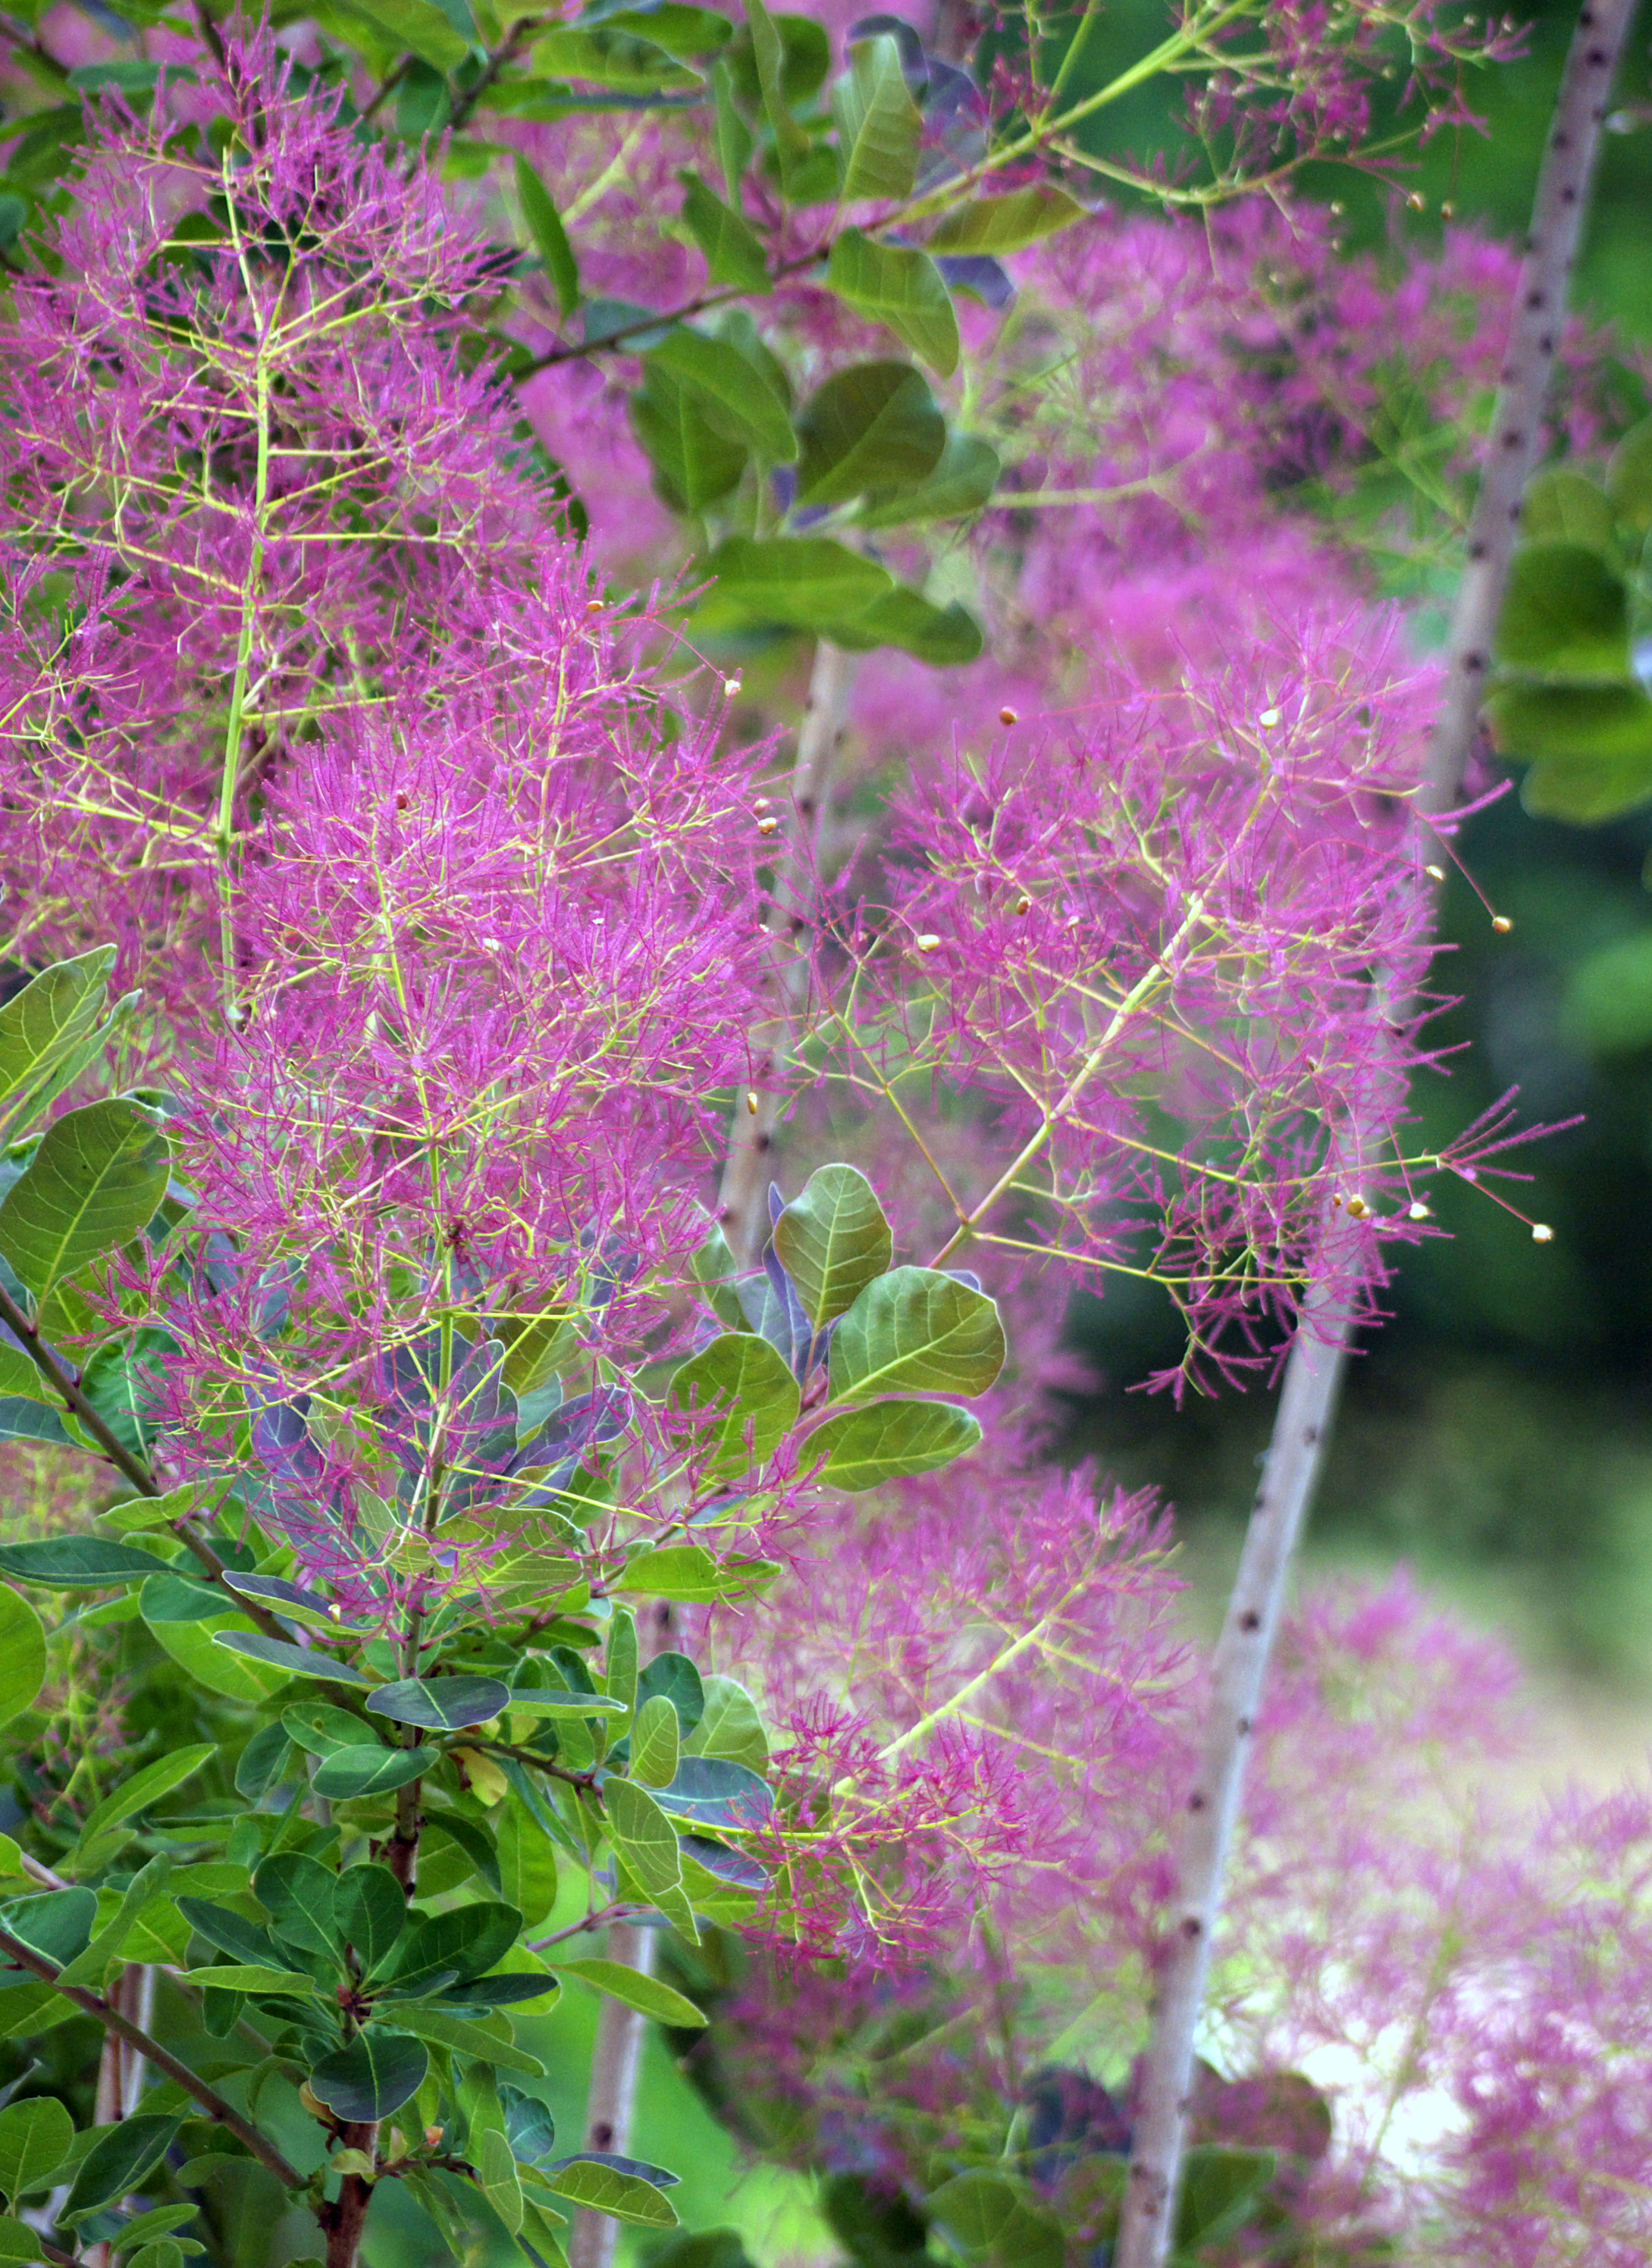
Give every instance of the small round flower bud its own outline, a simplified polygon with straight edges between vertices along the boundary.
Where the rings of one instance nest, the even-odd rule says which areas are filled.
[[[1261,712],[1257,721],[1262,729],[1270,731],[1277,728],[1281,721],[1281,713],[1277,708],[1271,708]]]
[[[754,800],[753,809],[760,814],[770,810],[772,806],[771,799],[765,796],[758,796]]]
[[[1493,917],[1492,925],[1494,932],[1500,934],[1507,934],[1511,932],[1513,925],[1512,919],[1507,916],[1498,915]]]
[[[757,1115],[759,1108],[759,1099],[756,1091],[749,1090],[746,1098],[746,1105],[749,1114],[754,1116]]]
[[[1407,202],[1411,209],[1415,211],[1426,210],[1427,198],[1419,191],[1413,191],[1408,195]]]
[[[606,602],[599,598],[593,598],[586,602],[586,613],[593,615],[599,614],[606,610]]]
[[[1440,210],[1442,219],[1449,220],[1455,217],[1456,208],[1453,201],[1446,200],[1442,202]]]
[[[1554,1230],[1550,1225],[1540,1222],[1532,1224],[1531,1233],[1533,1241],[1541,1243],[1546,1243],[1553,1241]]]
[[[1431,1217],[1431,1208],[1424,1202],[1418,1200],[1412,1202],[1408,1208],[1408,1218],[1414,1221],[1420,1221]]]
[[[424,2140],[427,2146],[433,2149],[440,2146],[443,2139],[443,2128],[438,2124],[430,2124],[424,2130]]]
[[[933,933],[924,933],[918,936],[915,940],[916,950],[923,954],[932,954],[940,948],[943,941],[940,935]]]
[[[1014,910],[1018,916],[1024,916],[1030,911],[1033,902],[1030,896],[1023,895],[1017,900]]]
[[[1356,1219],[1364,1219],[1369,1216],[1370,1208],[1363,1196],[1356,1192],[1349,1195],[1345,1200],[1346,1209],[1350,1218]]]
[[[780,822],[777,817],[771,815],[763,817],[758,821],[758,833],[766,837],[777,832]]]
[[[1018,712],[1013,708],[1007,705],[999,708],[999,722],[1006,726],[1012,726],[1019,721]]]
[[[1440,865],[1432,864],[1426,866],[1425,871],[1427,878],[1437,882],[1442,881],[1445,879],[1445,870]]]
[[[724,697],[731,702],[739,698],[742,689],[742,681],[738,677],[733,677],[725,681],[723,688]]]

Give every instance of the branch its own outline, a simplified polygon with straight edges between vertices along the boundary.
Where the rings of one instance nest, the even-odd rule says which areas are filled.
[[[630,2143],[647,2019],[639,2012],[605,1998],[597,2034],[587,2096],[586,2146],[589,2150],[625,2154]],[[569,2268],[612,2268],[620,2225],[605,2214],[588,2210],[579,2214],[568,2247]],[[653,1973],[657,1950],[657,1933],[641,1926],[615,1925],[609,1931],[607,1955],[645,1977]]]
[[[77,1373],[58,1359],[41,1336],[38,1323],[25,1313],[0,1284],[0,1322],[11,1332],[59,1399],[98,1444],[101,1454],[141,1495],[158,1500],[165,1494],[145,1462],[126,1448],[85,1395]],[[225,1581],[225,1565],[209,1543],[196,1533],[188,1521],[180,1519],[167,1522],[168,1531],[192,1552],[210,1580],[228,1591],[237,1610],[247,1616],[267,1636],[291,1644],[290,1633],[271,1613],[232,1590]]]
[[[808,998],[808,965],[797,946],[808,921],[800,886],[816,850],[832,770],[843,737],[855,663],[852,656],[823,640],[818,642],[794,757],[792,792],[799,831],[778,858],[766,925],[773,932],[784,926],[790,954],[779,974],[782,1012],[762,1033],[755,1033],[754,1075],[768,1083],[752,1089],[756,1105],[738,1111],[730,1133],[719,1201],[719,1217],[738,1265],[757,1265],[768,1226],[764,1204],[772,1146],[783,1099],[773,1082],[790,1049]]]
[[[1134,2138],[1115,2268],[1163,2268],[1172,2243],[1193,2073],[1195,2040],[1253,1731],[1294,1554],[1316,1484],[1354,1325],[1348,1305],[1310,1293],[1303,1306],[1239,1572],[1217,1650],[1200,1765],[1181,1826],[1175,1919],[1162,1955],[1154,2033],[1139,2080]],[[1543,413],[1614,73],[1634,13],[1634,0],[1593,0],[1581,10],[1544,161],[1488,454],[1467,537],[1467,565],[1454,608],[1446,695],[1433,733],[1416,809],[1421,828],[1457,802],[1476,737],[1494,633],[1507,589],[1524,487],[1542,453]],[[1379,982],[1375,1005],[1402,1025],[1412,1004],[1397,1005]],[[1369,1155],[1376,1145],[1370,1130],[1355,1128],[1351,1149]]]
[[[59,1966],[5,1931],[0,1929],[0,1954],[48,1985],[121,2038],[186,2090],[211,2118],[234,2135],[290,2191],[303,2189],[306,2180],[250,2121],[172,2053],[100,1995],[84,1987],[61,1985]]]

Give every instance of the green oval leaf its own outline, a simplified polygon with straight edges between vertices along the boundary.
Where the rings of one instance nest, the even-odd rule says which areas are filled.
[[[1575,824],[1597,824],[1631,810],[1652,799],[1652,762],[1642,757],[1622,757],[1594,762],[1572,761],[1538,762],[1525,775],[1521,792],[1522,805],[1532,816],[1558,818]]]
[[[376,1969],[387,1958],[403,1933],[409,1919],[406,1896],[395,1877],[381,1864],[364,1862],[345,1869],[338,1877],[334,1890],[334,1923],[339,1938],[356,1950],[363,1974]]]
[[[340,1632],[341,1616],[334,1602],[287,1580],[226,1569],[224,1581],[232,1592],[270,1608],[284,1618],[320,1629],[336,1637]]]
[[[1516,554],[1496,640],[1496,658],[1501,666],[1551,679],[1625,681],[1630,669],[1626,589],[1621,578],[1598,552],[1577,542],[1545,541],[1524,544]]]
[[[703,395],[663,368],[649,367],[643,387],[631,395],[628,409],[637,438],[656,469],[657,483],[666,502],[680,512],[700,512],[737,487],[745,468],[749,454],[743,444],[719,429],[709,416]]]
[[[846,1492],[860,1492],[889,1481],[943,1468],[975,1447],[981,1439],[981,1426],[970,1412],[948,1403],[893,1401],[878,1403],[831,1418],[807,1438],[805,1457],[824,1457],[819,1477]]]
[[[403,1941],[383,1984],[407,1996],[439,1977],[462,1984],[482,1977],[514,1946],[522,1926],[519,1909],[499,1902],[483,1902],[463,1906],[419,1921]]]
[[[645,1701],[638,1712],[631,1734],[631,1760],[629,1770],[632,1777],[646,1787],[667,1787],[675,1779],[678,1767],[681,1737],[679,1721],[674,1706],[664,1696],[655,1695]]]
[[[33,1705],[45,1681],[47,1668],[46,1636],[41,1620],[28,1602],[7,1586],[0,1586],[0,1726],[10,1722]]]
[[[116,958],[114,946],[102,946],[42,970],[0,1008],[0,1100],[8,1100],[33,1087],[92,1033],[103,1012],[108,978]]]
[[[512,1689],[499,1679],[486,1676],[456,1675],[427,1680],[409,1679],[378,1688],[367,1696],[366,1706],[370,1712],[402,1722],[430,1729],[450,1731],[476,1726],[498,1715],[513,1703]]]
[[[748,1690],[736,1680],[714,1674],[704,1681],[704,1708],[698,1723],[683,1742],[686,1753],[734,1762],[759,1773],[766,1772],[770,1759],[769,1742],[756,1704]]]
[[[70,1435],[56,1411],[34,1399],[32,1395],[0,1396],[0,1440],[22,1440],[73,1447],[82,1446]],[[11,1354],[11,1350],[0,1348],[0,1359]]]
[[[524,218],[543,267],[553,285],[561,313],[565,320],[573,314],[580,298],[579,272],[576,255],[552,198],[527,159],[518,155],[515,160],[516,188]]]
[[[1618,445],[1610,460],[1607,474],[1607,492],[1619,519],[1635,534],[1643,534],[1652,529],[1652,418],[1633,428]]]
[[[896,333],[922,361],[942,376],[950,377],[957,368],[960,343],[955,311],[941,275],[927,252],[877,242],[855,228],[844,231],[833,244],[824,278],[827,287],[867,320],[880,322]]]
[[[102,2209],[139,2188],[149,2173],[158,2165],[183,2124],[180,2117],[159,2114],[142,2114],[127,2117],[100,2133],[79,2167],[60,2219],[68,2222]]]
[[[677,1836],[668,1818],[645,1790],[626,1778],[610,1778],[603,1786],[603,1800],[609,1837],[632,1874],[652,1898],[681,1886],[681,1865]]]
[[[845,1312],[871,1282],[889,1270],[893,1256],[893,1232],[869,1181],[855,1168],[844,1164],[830,1164],[815,1170],[800,1195],[783,1208],[772,1229],[775,1252],[791,1281],[810,1326],[817,1331]]]
[[[1032,184],[1005,195],[975,199],[942,217],[928,240],[928,248],[936,254],[1000,255],[1021,249],[1085,217],[1085,208],[1060,188],[1050,184]]]
[[[311,2071],[307,2080],[313,2093],[343,2120],[364,2123],[383,2119],[407,2102],[422,2084],[430,2066],[426,2047],[407,2034],[383,2029],[375,2025],[358,2034],[346,2047],[321,2059]]]
[[[29,2192],[49,2185],[74,2141],[75,2127],[69,2111],[56,2098],[42,2096],[9,2104],[0,2113],[0,2190],[12,2205]],[[34,2258],[39,2255],[30,2253],[17,2257]]]
[[[85,1535],[63,1535],[16,1544],[0,1545],[0,1572],[52,1588],[107,1587],[123,1585],[168,1569],[170,1563],[136,1545]]]
[[[722,201],[690,170],[678,175],[684,189],[682,217],[704,258],[710,279],[743,291],[765,293],[772,288],[763,245],[744,217]]]
[[[1528,486],[1521,508],[1521,533],[1526,541],[1560,541],[1581,544],[1609,556],[1616,551],[1616,516],[1607,494],[1594,482],[1566,468],[1555,468],[1538,474]]]
[[[949,434],[942,456],[931,475],[914,487],[869,493],[856,516],[859,525],[872,530],[966,516],[982,510],[992,499],[1002,470],[997,450],[975,435]]]
[[[535,41],[528,55],[531,70],[540,75],[579,80],[623,92],[643,94],[690,90],[703,85],[703,75],[653,40],[606,24],[565,26],[548,33]]]
[[[0,1928],[61,1969],[77,1957],[90,1941],[97,1909],[96,1894],[89,1889],[77,1887],[34,1895],[11,1902],[0,1910]]]
[[[417,1749],[388,1749],[377,1745],[362,1745],[336,1750],[320,1764],[311,1782],[315,1794],[331,1800],[343,1800],[392,1791],[411,1782],[430,1767],[429,1753]]]
[[[732,536],[703,562],[705,571],[716,578],[717,587],[697,610],[696,627],[710,631],[746,625],[773,624],[812,631],[862,612],[894,587],[894,580],[882,567],[830,539],[816,537],[754,539]]]
[[[865,1289],[839,1323],[830,1349],[830,1373],[832,1401],[865,1401],[887,1393],[929,1392],[980,1395],[994,1382],[1006,1358],[1005,1339],[995,1303],[984,1293],[939,1270],[904,1266],[880,1277]]]
[[[898,42],[883,32],[851,48],[851,69],[837,80],[832,92],[832,109],[838,133],[843,176],[840,195],[845,202],[868,198],[898,200],[909,196],[914,185],[924,121],[906,85]]]
[[[305,1973],[283,1967],[257,1963],[212,1966],[188,1972],[191,1983],[196,1986],[254,1994],[280,1996],[314,1997],[322,1990],[316,1979]]]
[[[1067,2254],[1060,2223],[1027,2184],[996,2173],[973,2169],[941,2184],[926,2200],[929,2212],[969,2262],[983,2268],[1064,2268]]]
[[[147,1113],[134,1103],[108,1099],[67,1113],[48,1128],[27,1168],[0,1204],[0,1251],[39,1300],[44,1301],[56,1283],[136,1236],[149,1224],[166,1193],[171,1156],[166,1138]]]
[[[258,1900],[271,1915],[277,1931],[292,1944],[336,1961],[341,1950],[335,1918],[336,1874],[307,1854],[287,1852],[274,1854],[259,1867],[253,1885]]]
[[[888,359],[854,364],[829,379],[813,395],[800,416],[799,504],[809,506],[843,502],[865,492],[922,482],[939,465],[948,440],[945,422],[921,373],[910,364]]]
[[[212,1643],[228,1651],[283,1669],[291,1675],[363,1688],[372,1687],[372,1677],[357,1666],[321,1651],[266,1636],[261,1632],[244,1632],[232,1630],[216,1633]]]
[[[799,446],[784,403],[736,346],[685,327],[677,327],[644,358],[647,371],[663,371],[701,398],[712,423],[771,463],[790,463],[796,459]]]
[[[978,658],[985,644],[980,625],[958,601],[939,609],[912,589],[899,585],[859,615],[830,627],[833,640],[851,651],[867,651],[879,646],[896,646],[933,666],[962,666]]]
[[[100,1835],[157,1801],[187,1780],[217,1753],[214,1743],[192,1744],[161,1757],[120,1783],[85,1818],[79,1838],[81,1848],[89,1848]]]
[[[675,1372],[667,1389],[667,1408],[691,1430],[694,1456],[707,1473],[734,1479],[768,1460],[796,1423],[800,1407],[800,1390],[789,1366],[769,1341],[751,1332],[723,1333]]]
[[[695,1603],[706,1603],[755,1595],[779,1572],[778,1562],[741,1557],[720,1559],[704,1546],[682,1544],[658,1547],[632,1554],[623,1574],[610,1587],[613,1590]]]
[[[398,53],[406,48],[439,73],[446,74],[458,68],[470,52],[470,43],[455,27],[446,10],[434,0],[351,0],[351,4],[380,28]]]
[[[678,2216],[667,2196],[647,2180],[593,2158],[579,2158],[562,2167],[549,2176],[552,2191],[570,2201],[630,2224],[666,2229],[678,2226]]]

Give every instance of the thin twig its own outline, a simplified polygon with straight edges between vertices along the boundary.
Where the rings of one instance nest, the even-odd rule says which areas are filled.
[[[0,1955],[60,1992],[183,2088],[212,2119],[235,2136],[291,2191],[303,2188],[304,2179],[255,2124],[150,2035],[99,1994],[83,1987],[61,1984],[59,1966],[5,1931],[0,1929]]]
[[[100,1453],[141,1495],[157,1500],[166,1494],[145,1462],[126,1448],[85,1393],[78,1373],[60,1360],[43,1338],[40,1328],[0,1285],[0,1322],[11,1333],[63,1404],[97,1443]],[[236,1610],[247,1616],[264,1635],[291,1644],[290,1631],[269,1612],[232,1590],[226,1581],[226,1565],[186,1519],[168,1521],[168,1531],[192,1552],[210,1580],[227,1591]]]
[[[1193,2074],[1195,2041],[1252,1735],[1296,1548],[1317,1480],[1355,1322],[1350,1302],[1310,1293],[1292,1349],[1264,1475],[1215,1660],[1201,1761],[1180,1830],[1176,1898],[1159,1970],[1153,2036],[1140,2073],[1117,2268],[1163,2268],[1172,2245]],[[1488,454],[1469,529],[1466,566],[1454,609],[1447,685],[1415,809],[1423,828],[1457,803],[1477,733],[1494,634],[1506,592],[1524,488],[1542,453],[1544,409],[1614,72],[1634,13],[1634,0],[1591,0],[1579,15],[1543,166]],[[1379,984],[1373,1009],[1403,1027],[1414,1005]],[[1349,1155],[1375,1153],[1375,1130],[1350,1128]]]

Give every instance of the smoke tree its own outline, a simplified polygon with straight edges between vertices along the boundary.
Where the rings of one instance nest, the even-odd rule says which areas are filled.
[[[1459,122],[1458,66],[1511,51],[1511,32],[1446,9],[1195,8],[1111,78],[1087,66],[1095,26],[913,24],[655,6],[565,18],[380,0],[257,25],[151,11],[6,21],[19,106],[5,122],[4,817],[9,995],[0,1008],[0,1425],[74,1461],[96,1517],[0,1546],[17,1806],[0,1925],[9,2039],[107,2039],[83,2124],[30,2076],[0,2112],[6,2257],[252,2260],[267,2239],[343,2268],[390,2241],[381,2194],[409,2195],[450,2257],[604,2259],[616,2228],[672,2231],[674,2172],[552,2127],[533,2024],[570,1988],[690,2036],[708,2088],[740,2070],[747,2137],[811,2162],[852,2257],[1064,2262],[1113,2235],[1133,2108],[1088,2070],[1136,2049],[1197,1698],[1154,1510],[1047,1465],[1062,1286],[1128,1270],[1166,1287],[1187,1325],[1176,1393],[1270,1375],[1309,1296],[1372,1313],[1393,1243],[1427,1232],[1428,1174],[1496,1174],[1501,1123],[1441,1158],[1407,1155],[1405,1086],[1427,1038],[1373,1020],[1370,969],[1425,983],[1429,924],[1412,799],[1436,682],[1368,592],[1369,563],[1439,483],[1401,450],[1398,503],[1375,455],[1398,354],[1441,425],[1466,437],[1497,367],[1508,260],[1466,237],[1400,280],[1342,256],[1334,216],[1289,194],[1304,160],[1389,164],[1396,91],[1414,126]],[[1234,2035],[1184,2183],[1180,2245],[1385,2242],[1405,2213],[1282,2057],[1313,2029],[1295,2008]],[[1421,1611],[1305,1622],[1302,1660],[1396,1663],[1395,1784],[1443,1707],[1427,1677],[1456,1642]],[[1157,76],[1186,87],[1185,164],[1138,166],[1094,129]],[[1308,1675],[1285,1696],[1273,1833],[1321,1835],[1290,1774],[1336,1725]],[[1258,1884],[1235,1907],[1269,1974],[1288,1974],[1294,1911]],[[1589,447],[1602,419],[1575,342],[1560,430]],[[806,665],[815,703],[789,767],[779,729]],[[1407,1859],[1429,1883],[1439,1826],[1420,1799]],[[1106,182],[1153,192],[1168,219],[1099,207]],[[1495,2221],[1477,2169],[1457,2225]],[[681,2263],[738,2255],[691,2234]]]

